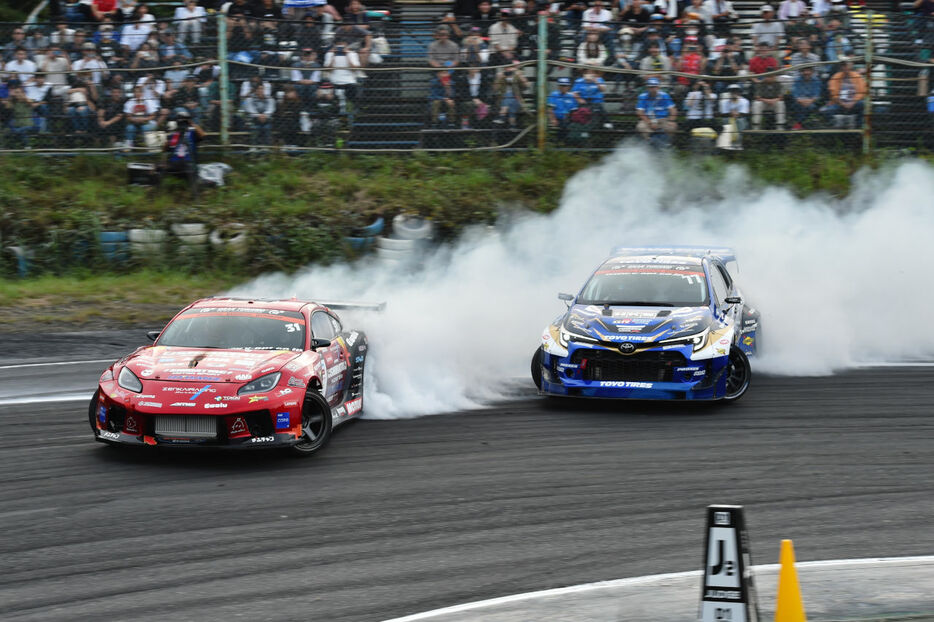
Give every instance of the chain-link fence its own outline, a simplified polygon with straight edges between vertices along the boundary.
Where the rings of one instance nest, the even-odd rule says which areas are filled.
[[[630,136],[658,145],[702,150],[782,148],[792,140],[865,151],[876,145],[917,146],[929,143],[929,73],[934,21],[920,16],[845,8],[819,17],[778,15],[762,10],[751,20],[732,10],[716,13],[722,2],[694,0],[681,14],[654,13],[634,0],[617,13],[573,3],[568,9],[523,13],[525,0],[515,0],[512,13],[505,9],[459,18],[446,5],[394,4],[387,10],[368,10],[353,0],[342,17],[327,4],[309,8],[299,19],[285,20],[272,1],[268,13],[236,0],[225,13],[206,14],[193,0],[178,8],[173,19],[156,19],[143,10],[122,21],[83,22],[84,14],[46,24],[0,24],[3,76],[0,88],[0,151],[160,151],[171,142],[177,119],[188,117],[206,133],[200,147],[245,150],[464,150],[544,148],[607,149]]]

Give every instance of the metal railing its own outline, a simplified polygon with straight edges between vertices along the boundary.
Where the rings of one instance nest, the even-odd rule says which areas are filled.
[[[155,20],[138,24],[0,25],[4,69],[0,97],[0,152],[160,152],[179,113],[186,112],[207,132],[203,148],[299,152],[317,150],[363,151],[566,149],[609,149],[626,137],[642,138],[657,145],[697,149],[776,149],[797,141],[868,152],[875,146],[927,146],[930,117],[928,77],[934,22],[918,16],[848,12],[845,21],[819,29],[791,20],[776,45],[753,46],[764,30],[752,22],[717,24],[654,20],[643,33],[635,22],[607,22],[597,28],[575,22],[567,15],[536,15],[491,21],[390,20],[380,12],[358,24],[271,20],[217,14],[194,20]],[[801,40],[810,41],[809,50],[797,49]]]

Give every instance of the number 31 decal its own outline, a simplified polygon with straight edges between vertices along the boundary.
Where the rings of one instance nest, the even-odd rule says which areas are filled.
[[[301,330],[301,325],[297,323],[287,323],[285,326],[287,332],[296,332]]]

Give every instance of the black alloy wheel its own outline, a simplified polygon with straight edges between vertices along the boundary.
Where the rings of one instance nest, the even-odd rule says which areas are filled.
[[[99,388],[92,397],[88,407],[88,415],[90,427],[95,434],[97,434],[97,427],[96,423],[99,394]]]
[[[531,374],[533,381],[538,389],[540,390],[542,386],[542,349],[538,348],[533,355],[531,362]]]
[[[751,377],[751,367],[748,359],[746,355],[741,349],[736,346],[732,346],[730,350],[727,371],[725,400],[733,401],[739,399],[745,393],[749,386]]]
[[[331,409],[324,397],[314,389],[309,388],[306,393],[302,409],[302,421],[303,437],[301,441],[292,447],[293,452],[302,456],[312,455],[325,446],[330,439],[332,431]]]

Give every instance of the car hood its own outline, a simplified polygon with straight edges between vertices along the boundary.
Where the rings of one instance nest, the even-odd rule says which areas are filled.
[[[564,326],[570,332],[606,342],[638,342],[657,341],[697,333],[712,325],[712,315],[708,307],[686,307],[620,306],[585,305],[579,304],[571,307],[564,319]]]
[[[288,362],[298,356],[300,352],[288,350],[233,350],[154,346],[138,350],[123,362],[142,380],[156,380],[178,382],[232,382],[241,383],[278,370]]]

